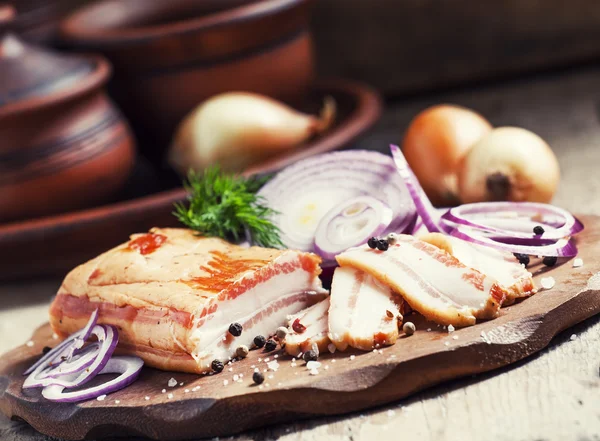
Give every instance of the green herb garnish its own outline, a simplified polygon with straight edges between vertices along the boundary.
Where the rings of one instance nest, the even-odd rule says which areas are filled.
[[[218,166],[213,166],[205,170],[203,174],[190,171],[184,186],[188,192],[189,206],[182,203],[176,203],[174,215],[186,226],[207,236],[219,237],[230,241],[237,242],[247,238],[254,244],[265,247],[282,247],[279,228],[268,219],[276,212],[264,204],[263,198],[255,194],[269,177],[253,177],[247,178],[222,172]]]

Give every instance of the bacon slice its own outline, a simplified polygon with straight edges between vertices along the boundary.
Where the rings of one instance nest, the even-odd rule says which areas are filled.
[[[454,237],[437,233],[428,233],[418,237],[419,239],[443,249],[455,257],[462,263],[467,266],[494,278],[506,289],[507,296],[502,306],[511,305],[516,299],[530,296],[537,292],[533,281],[532,274],[526,270],[524,266],[520,264],[513,254],[509,252],[505,252],[465,241]]]
[[[287,353],[295,357],[302,353],[312,349],[315,345],[320,352],[325,352],[330,342],[328,335],[328,313],[330,305],[330,298],[328,297],[318,303],[290,317],[288,321],[288,333],[285,339],[285,349]],[[294,326],[294,323],[300,324],[300,326]]]
[[[99,322],[116,325],[119,330],[121,350],[139,355],[151,366],[167,370],[202,372],[209,370],[213,359],[226,361],[240,344],[250,345],[256,334],[269,334],[285,322],[288,314],[293,314],[322,299],[324,292],[318,277],[320,259],[313,254],[290,250],[278,250],[254,247],[243,248],[216,238],[204,238],[186,229],[153,229],[150,233],[132,236],[131,240],[74,269],[64,280],[50,309],[50,323],[59,335],[65,336],[83,327],[94,309],[99,308]],[[229,324],[239,322],[244,328],[241,336],[235,337],[228,333]]]
[[[382,346],[394,344],[398,337],[398,320],[402,320],[398,304],[403,300],[397,296],[386,286],[382,284],[365,272],[349,267],[340,267],[335,270],[332,283],[331,294],[331,305],[329,311],[329,336],[336,348],[342,351],[349,346],[363,350],[371,350]]]
[[[365,246],[350,249],[335,258],[341,266],[350,266],[366,272],[401,295],[412,308],[434,322],[446,325],[461,326],[473,325],[477,319],[488,319],[496,317],[507,293],[496,280],[464,265],[459,260],[437,247],[407,235],[399,235],[397,241],[386,251],[373,250]]]

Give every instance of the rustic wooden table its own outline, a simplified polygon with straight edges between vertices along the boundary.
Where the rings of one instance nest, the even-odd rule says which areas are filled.
[[[600,315],[563,333],[539,354],[507,368],[440,386],[388,406],[341,417],[316,419],[267,428],[228,439],[243,440],[365,440],[398,438],[439,441],[448,440],[559,440],[600,441]],[[479,110],[496,125],[517,125],[536,131],[549,142],[558,156],[562,170],[562,182],[554,203],[576,212],[600,214],[600,67],[590,67],[497,85],[483,86],[392,102],[376,127],[354,146],[386,151],[388,142],[398,142],[410,119],[422,108],[438,102],[458,103]],[[59,283],[58,279],[0,285],[0,353],[27,341],[33,329],[46,321],[48,304]],[[0,441],[50,441],[26,425],[0,417]]]

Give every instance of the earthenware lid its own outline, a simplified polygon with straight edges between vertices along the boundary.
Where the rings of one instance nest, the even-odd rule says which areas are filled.
[[[23,42],[18,36],[11,32],[11,28],[14,21],[15,11],[12,6],[0,3],[0,108],[17,104],[20,108],[25,101],[33,103],[39,99],[45,99],[52,95],[68,91],[83,79],[91,75],[96,69],[96,63],[91,59],[74,55],[63,54]]]

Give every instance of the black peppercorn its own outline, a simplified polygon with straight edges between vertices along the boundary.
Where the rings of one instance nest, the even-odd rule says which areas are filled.
[[[389,245],[388,241],[384,239],[381,239],[377,241],[377,246],[376,244],[377,249],[381,251],[385,251],[388,250],[389,246]]]
[[[373,249],[377,248],[378,239],[375,237],[371,237],[368,241],[367,243],[370,248]]]
[[[254,339],[253,341],[255,346],[258,348],[261,348],[266,345],[265,344],[266,340],[264,336],[260,335],[257,335]]]
[[[262,373],[258,372],[254,372],[252,377],[255,384],[259,385],[264,382],[264,376]]]
[[[50,347],[46,346],[42,349],[42,354],[47,354],[51,349]]]
[[[224,364],[221,361],[217,360],[213,360],[212,364],[211,362],[211,367],[213,371],[218,373],[222,372],[224,368]]]
[[[530,258],[529,255],[520,253],[514,253],[515,257],[516,257],[520,264],[522,264],[526,267],[528,266],[530,262]]]
[[[229,327],[229,333],[234,336],[237,337],[241,335],[243,329],[241,324],[237,323],[232,323]]]
[[[318,357],[317,353],[315,351],[311,350],[307,351],[303,354],[303,360],[308,363],[310,361],[317,361]]]
[[[275,350],[277,346],[277,342],[275,340],[271,339],[269,339],[268,341],[267,339],[265,346],[265,350],[269,352]]]
[[[543,258],[543,264],[549,267],[553,267],[557,262],[557,257],[555,256],[548,256]]]
[[[533,229],[534,234],[538,235],[542,235],[545,231],[543,227],[538,225],[539,226],[535,226]]]

